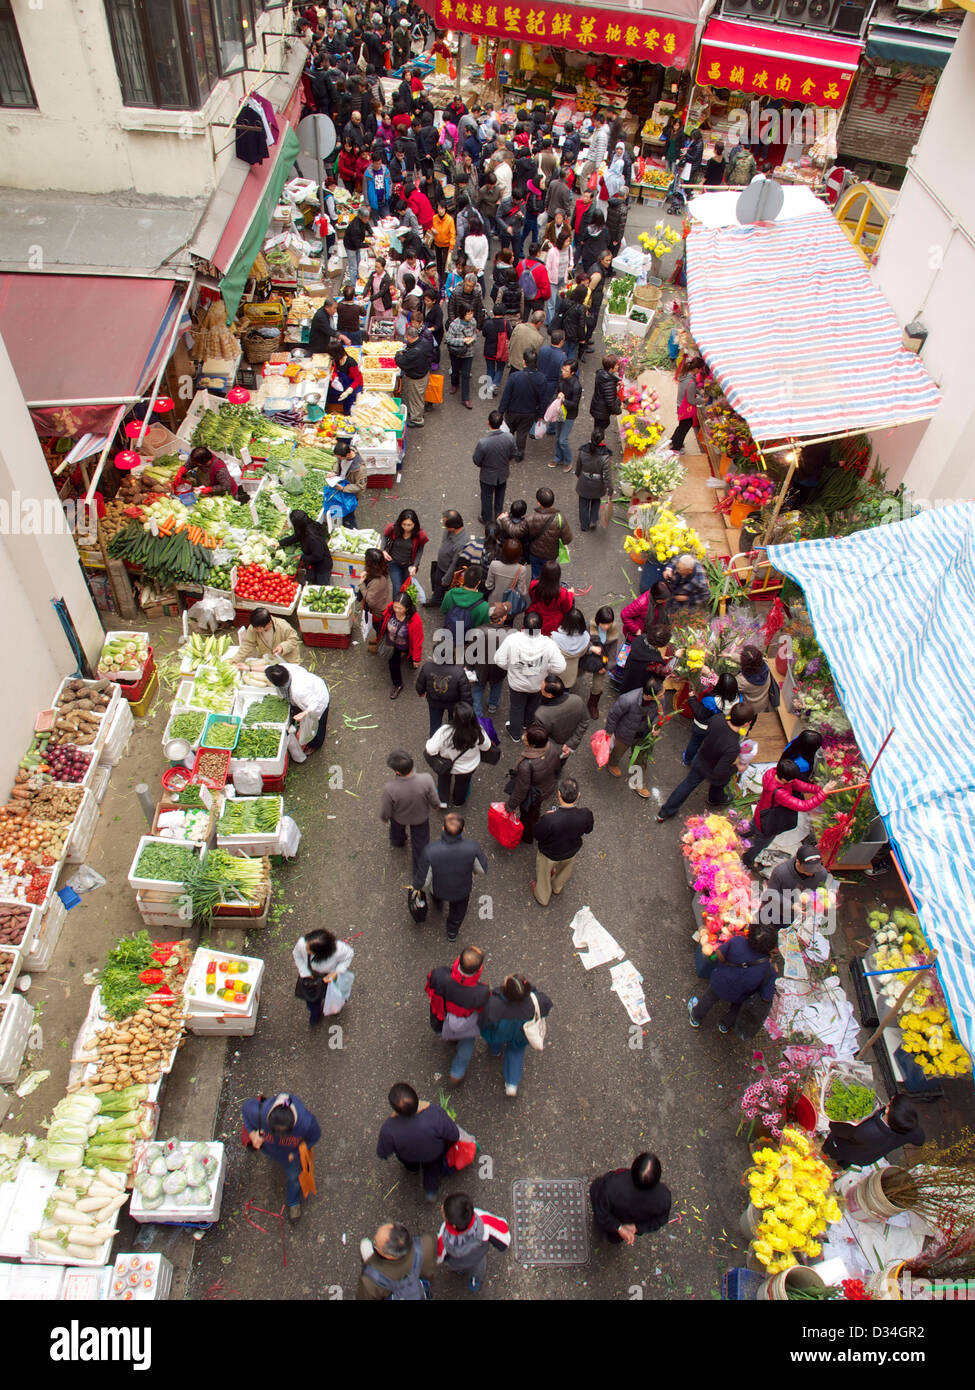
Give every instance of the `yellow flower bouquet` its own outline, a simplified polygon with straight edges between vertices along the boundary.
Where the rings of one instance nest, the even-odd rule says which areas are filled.
[[[746,1175],[751,1203],[763,1213],[752,1241],[752,1250],[757,1260],[773,1275],[798,1264],[800,1256],[817,1257],[823,1250],[818,1238],[828,1225],[841,1219],[841,1210],[832,1190],[832,1173],[827,1164],[814,1154],[809,1137],[796,1127],[783,1130],[782,1142],[776,1147],[766,1145],[753,1152],[754,1167]]]

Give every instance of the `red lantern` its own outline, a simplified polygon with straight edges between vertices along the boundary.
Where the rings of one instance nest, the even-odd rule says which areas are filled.
[[[251,395],[245,387],[235,386],[228,391],[227,396],[228,403],[237,404],[245,404],[250,401]]]
[[[114,463],[117,468],[124,471],[130,471],[136,467],[144,461],[139,454],[131,450],[123,450],[116,454],[114,458]]]
[[[146,427],[142,421],[134,420],[127,423],[124,428],[124,432],[127,438],[136,440]]]
[[[153,406],[153,410],[157,413],[166,413],[174,409],[174,402],[172,398],[164,395],[155,399]]]

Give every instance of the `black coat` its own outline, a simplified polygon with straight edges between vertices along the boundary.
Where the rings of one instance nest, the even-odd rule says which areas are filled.
[[[594,817],[588,808],[573,806],[561,807],[540,817],[535,829],[535,839],[538,850],[548,859],[558,862],[574,857],[582,848],[583,837],[594,829]]]
[[[453,836],[445,832],[439,839],[428,844],[422,851],[413,882],[414,888],[423,889],[430,879],[430,890],[434,896],[449,902],[462,900],[472,892],[474,873],[486,874],[488,865],[484,851],[478,843],[461,835]]]
[[[731,727],[722,715],[716,713],[709,722],[706,734],[692,765],[693,769],[712,785],[725,786],[732,776],[741,747],[738,731]]]
[[[577,418],[582,396],[582,381],[577,373],[569,378],[561,378],[558,384],[557,391],[563,394],[563,406],[567,419],[573,419]]]
[[[905,1144],[920,1145],[924,1143],[925,1135],[919,1127],[906,1134],[897,1133],[888,1126],[882,1114],[878,1113],[856,1125],[840,1122],[830,1122],[829,1136],[822,1150],[843,1167],[857,1166],[862,1167],[868,1166]]]
[[[462,316],[471,308],[474,313],[476,324],[479,330],[484,323],[485,313],[483,299],[479,286],[475,286],[473,292],[469,294],[462,287],[454,290],[448,301],[447,310],[447,325],[457,317]]]
[[[484,320],[482,328],[484,340],[484,354],[486,360],[496,360],[498,339],[501,331],[510,331],[508,322],[503,315],[496,314]]]
[[[615,1233],[621,1225],[634,1225],[638,1234],[648,1234],[661,1228],[668,1223],[672,1202],[671,1193],[663,1183],[659,1182],[649,1189],[640,1189],[634,1185],[629,1169],[623,1169],[607,1173],[596,1179],[590,1186],[590,1196],[596,1223],[604,1232]]]
[[[610,491],[610,460],[613,452],[604,444],[595,446],[588,442],[579,449],[575,469],[577,495],[583,498],[592,499],[600,499]]]
[[[473,455],[473,461],[480,471],[480,480],[484,485],[496,486],[507,481],[510,473],[510,463],[517,449],[515,438],[509,431],[499,429],[491,432],[481,438],[475,447]]]
[[[619,379],[615,374],[600,367],[595,374],[592,396],[590,402],[590,413],[594,420],[605,427],[612,416],[620,414],[622,409],[618,397]]]
[[[394,356],[394,360],[406,377],[415,380],[421,380],[429,373],[433,357],[433,347],[430,341],[421,336],[414,344],[408,345]]]
[[[500,409],[504,415],[529,415],[537,420],[541,416],[545,391],[545,379],[539,371],[535,370],[511,371],[505,386],[500,400]]]
[[[472,695],[470,683],[463,667],[456,665],[427,661],[421,667],[417,676],[415,688],[419,695],[424,695],[432,708],[452,709],[461,701],[471,703]]]
[[[357,215],[345,230],[343,237],[343,243],[347,251],[358,252],[362,250],[370,233],[370,225]]]
[[[562,312],[562,327],[565,334],[566,342],[582,343],[586,339],[589,329],[589,316],[586,306],[569,298],[564,298]],[[556,312],[558,314],[558,306]]]
[[[377,1147],[377,1156],[384,1159],[394,1155],[407,1163],[430,1163],[444,1153],[459,1137],[458,1127],[440,1106],[432,1104],[410,1117],[392,1116],[382,1126]]]

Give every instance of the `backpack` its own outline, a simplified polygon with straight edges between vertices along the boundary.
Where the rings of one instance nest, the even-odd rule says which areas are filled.
[[[421,1239],[415,1236],[413,1243],[414,1250],[411,1270],[398,1281],[392,1280],[383,1272],[367,1264],[364,1268],[363,1275],[390,1293],[388,1301],[426,1301],[429,1297],[425,1283],[420,1276],[423,1255]]]
[[[513,617],[525,611],[528,606],[528,599],[517,586],[524,568],[524,564],[515,579],[514,586],[505,590],[502,596],[502,602],[508,606],[509,615]]]
[[[527,263],[525,262],[518,281],[519,290],[524,296],[526,300],[533,300],[541,296],[534,276]]]

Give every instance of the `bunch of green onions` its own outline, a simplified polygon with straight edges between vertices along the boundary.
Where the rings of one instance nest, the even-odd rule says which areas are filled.
[[[248,904],[259,903],[263,898],[268,882],[264,860],[235,856],[219,849],[210,851],[202,861],[197,861],[191,874],[183,880],[183,886],[192,899],[195,918],[205,920],[210,918],[215,908],[226,903],[243,902]]]

